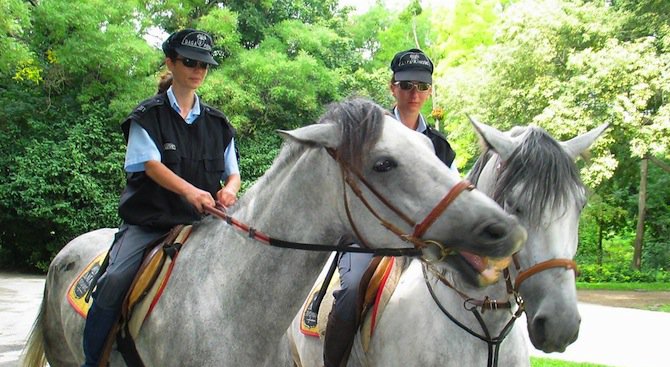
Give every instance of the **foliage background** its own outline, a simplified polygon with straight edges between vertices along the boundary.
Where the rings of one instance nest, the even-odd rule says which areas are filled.
[[[125,180],[122,165],[125,149],[118,122],[139,102],[155,92],[158,76],[163,69],[161,52],[154,44],[165,34],[186,26],[205,29],[215,37],[218,68],[212,70],[200,92],[204,100],[224,111],[236,127],[245,189],[268,168],[282,143],[273,130],[293,128],[315,122],[326,104],[354,95],[366,96],[390,108],[388,63],[396,51],[419,46],[436,62],[434,96],[423,112],[429,117],[434,107],[445,112],[437,124],[456,147],[460,171],[468,171],[479,151],[465,112],[502,129],[528,124],[540,125],[559,139],[567,139],[605,122],[610,124],[607,134],[594,145],[590,159],[580,162],[582,176],[592,193],[582,216],[578,257],[584,281],[670,281],[670,177],[667,170],[653,163],[649,165],[647,207],[641,269],[631,267],[637,217],[641,159],[651,157],[665,166],[669,163],[670,123],[670,3],[664,0],[453,0],[429,7],[417,0],[406,1],[403,8],[380,1],[362,13],[339,7],[336,0],[262,0],[258,1],[140,0],[43,0],[39,1],[1,0],[0,9],[0,87],[0,169],[0,268],[44,271],[55,252],[76,235],[100,227],[117,227],[116,204]]]

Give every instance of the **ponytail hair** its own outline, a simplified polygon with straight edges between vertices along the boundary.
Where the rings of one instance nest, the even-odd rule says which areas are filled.
[[[158,87],[157,94],[161,94],[166,92],[172,84],[173,80],[173,76],[171,72],[170,71],[166,71],[161,75],[158,83]]]

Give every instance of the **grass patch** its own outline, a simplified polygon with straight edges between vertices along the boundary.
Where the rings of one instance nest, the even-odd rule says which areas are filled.
[[[653,306],[649,307],[648,310],[653,311],[670,313],[670,304],[661,304],[663,305]]]
[[[577,282],[577,289],[602,290],[607,290],[630,291],[636,290],[637,291],[670,291],[670,283],[614,283],[610,282],[604,283],[595,283]]]
[[[598,364],[587,363],[581,362],[575,362],[544,358],[531,357],[531,367],[607,367],[609,366]]]

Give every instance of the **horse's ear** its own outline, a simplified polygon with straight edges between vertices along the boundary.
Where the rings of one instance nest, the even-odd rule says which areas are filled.
[[[511,155],[515,148],[514,141],[509,137],[495,128],[478,121],[469,115],[467,116],[477,132],[487,146],[499,154],[503,160],[507,160]]]
[[[608,126],[608,123],[604,123],[586,133],[576,137],[568,141],[559,143],[564,149],[572,159],[576,159],[580,155],[586,152],[586,151],[592,144],[603,132]]]
[[[305,144],[316,145],[331,148],[336,148],[339,144],[341,140],[341,130],[339,126],[331,123],[319,123],[292,130],[276,130],[284,139],[290,139]]]

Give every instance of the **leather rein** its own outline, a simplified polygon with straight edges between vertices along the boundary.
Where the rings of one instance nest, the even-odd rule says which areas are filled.
[[[422,254],[422,250],[431,245],[435,246],[439,249],[442,259],[451,252],[447,247],[437,241],[420,239],[435,221],[464,190],[472,191],[475,187],[469,181],[463,180],[454,185],[421,222],[417,224],[380,194],[362,175],[354,171],[344,162],[340,160],[336,150],[327,148],[326,149],[330,156],[337,162],[340,167],[343,182],[347,184],[343,190],[343,198],[348,220],[357,238],[363,247],[340,246],[291,242],[270,237],[264,233],[232,217],[225,212],[225,207],[217,203],[216,207],[205,207],[207,212],[222,219],[228,224],[241,231],[247,233],[248,237],[267,245],[284,248],[288,248],[312,251],[339,251],[363,253],[371,253],[377,256],[418,256]],[[350,210],[346,186],[354,193],[381,225],[393,233],[402,240],[413,244],[413,248],[371,248],[361,235],[354,222]],[[357,182],[362,183],[385,207],[389,209],[414,230],[410,235],[380,215],[367,200]]]

